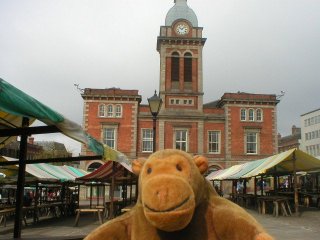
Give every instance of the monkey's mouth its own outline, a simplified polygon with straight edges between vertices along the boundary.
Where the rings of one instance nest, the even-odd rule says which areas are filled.
[[[162,210],[155,209],[151,207],[146,204],[145,205],[145,209],[146,207],[149,211],[156,212],[160,212],[158,213],[165,212],[170,212],[176,210],[187,203],[190,199],[190,197],[187,197],[187,198],[178,204],[172,207]]]

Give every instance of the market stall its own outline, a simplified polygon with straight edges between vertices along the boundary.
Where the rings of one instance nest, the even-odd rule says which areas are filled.
[[[274,178],[273,185],[273,195],[278,194],[279,186],[278,176],[290,175],[290,180],[287,186],[287,190],[291,189],[292,195],[291,195],[294,205],[295,214],[299,212],[298,205],[299,207],[299,195],[303,195],[300,188],[297,177],[299,172],[311,173],[320,172],[320,159],[314,157],[296,148],[265,158],[242,164],[236,165],[226,169],[211,173],[206,178],[209,180],[214,181],[218,180],[221,181],[226,180],[235,182],[240,181],[244,181],[245,184],[248,179],[255,178],[255,196],[256,194],[256,186],[261,184],[261,195],[263,195],[264,178],[269,176]],[[317,186],[313,188],[313,195],[316,195],[320,193],[319,182],[318,180]],[[258,183],[256,178],[260,178]],[[320,198],[315,201],[320,202]]]

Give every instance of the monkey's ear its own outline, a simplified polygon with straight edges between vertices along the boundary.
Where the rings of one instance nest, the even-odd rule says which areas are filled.
[[[201,174],[204,174],[208,169],[208,159],[206,157],[199,155],[195,155],[193,159]]]
[[[142,158],[138,158],[140,159],[133,160],[132,163],[132,169],[134,174],[138,176],[139,175],[142,168],[146,159]]]

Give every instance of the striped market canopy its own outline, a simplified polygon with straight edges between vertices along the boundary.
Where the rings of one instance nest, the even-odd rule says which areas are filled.
[[[73,167],[71,166],[66,165],[62,166],[63,169],[68,172],[72,175],[77,178],[80,177],[81,177],[88,174],[90,172],[88,172],[84,170]]]
[[[249,162],[242,164],[241,170],[236,173],[228,176],[226,177],[230,180],[232,180],[242,178],[244,175],[261,165],[265,160],[266,159],[260,159],[255,161]]]
[[[86,171],[69,166],[63,165],[65,166],[58,166],[50,164],[42,163],[38,163],[34,164],[26,164],[26,182],[37,181],[42,182],[40,181],[47,182],[75,182],[77,177],[81,177],[87,174]],[[6,177],[1,180],[6,182],[8,176],[9,182],[16,181],[18,173],[18,165],[13,166],[4,166],[0,167],[0,173],[3,173]],[[0,161],[16,161],[17,159],[4,156],[0,156]]]
[[[132,167],[124,163],[114,163],[109,161],[104,164],[94,171],[82,177],[77,178],[77,180],[83,181],[87,181],[104,182],[111,180],[112,177],[120,177],[124,175],[124,170],[126,169],[131,172],[132,172],[131,168]]]
[[[235,165],[229,168],[222,170],[216,174],[208,175],[206,178],[209,180],[223,180],[227,178],[228,178],[228,176],[232,175],[240,171],[242,166],[241,164],[239,165]],[[214,171],[213,173],[215,173]]]

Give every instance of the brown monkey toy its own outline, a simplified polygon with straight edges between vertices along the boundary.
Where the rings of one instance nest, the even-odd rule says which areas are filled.
[[[131,211],[103,224],[88,235],[85,240],[195,240],[272,240],[273,238],[265,232],[261,225],[250,215],[242,208],[228,200],[221,197],[217,194],[212,186],[202,175],[208,169],[208,162],[206,158],[201,156],[192,157],[188,153],[178,150],[167,149],[159,151],[153,154],[146,160],[134,160],[132,164],[133,172],[139,176],[139,195],[136,204]]]

